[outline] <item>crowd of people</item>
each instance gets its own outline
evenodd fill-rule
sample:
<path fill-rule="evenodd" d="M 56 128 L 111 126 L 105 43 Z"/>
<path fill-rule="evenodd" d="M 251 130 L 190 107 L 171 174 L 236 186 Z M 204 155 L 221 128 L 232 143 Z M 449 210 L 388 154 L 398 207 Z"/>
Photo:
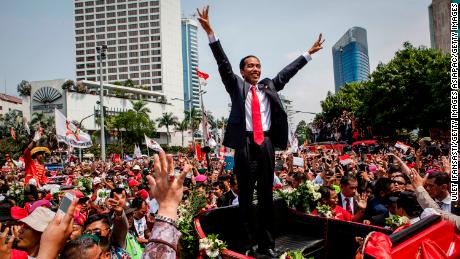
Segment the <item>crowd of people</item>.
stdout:
<path fill-rule="evenodd" d="M 180 234 L 176 227 L 177 209 L 180 202 L 186 199 L 191 190 L 197 190 L 206 196 L 206 210 L 225 206 L 238 205 L 238 184 L 232 170 L 225 170 L 225 162 L 217 157 L 211 158 L 209 168 L 205 160 L 199 161 L 184 154 L 158 155 L 126 161 L 79 161 L 66 164 L 63 171 L 50 171 L 45 168 L 46 155 L 50 152 L 46 147 L 35 147 L 33 142 L 24 150 L 24 166 L 19 166 L 7 155 L 0 180 L 0 219 L 2 223 L 2 233 L 0 237 L 0 258 L 49 258 L 60 253 L 60 258 L 146 258 L 175 258 L 180 251 L 178 245 Z M 450 172 L 448 156 L 441 151 L 432 153 L 428 150 L 425 141 L 405 151 L 384 142 L 365 149 L 334 150 L 321 145 L 314 150 L 303 148 L 297 153 L 277 151 L 274 174 L 273 189 L 294 189 L 307 181 L 320 186 L 318 205 L 328 205 L 331 209 L 331 216 L 337 219 L 381 226 L 387 225 L 386 219 L 394 215 L 407 217 L 413 223 L 425 215 L 439 214 L 460 228 L 457 204 L 451 202 L 449 190 Z M 58 210 L 66 193 L 70 193 L 75 197 L 65 214 Z M 349 154 L 348 163 L 341 160 L 342 154 Z M 311 214 L 325 216 L 313 207 Z M 303 160 L 303 164 L 298 163 L 299 158 Z"/>

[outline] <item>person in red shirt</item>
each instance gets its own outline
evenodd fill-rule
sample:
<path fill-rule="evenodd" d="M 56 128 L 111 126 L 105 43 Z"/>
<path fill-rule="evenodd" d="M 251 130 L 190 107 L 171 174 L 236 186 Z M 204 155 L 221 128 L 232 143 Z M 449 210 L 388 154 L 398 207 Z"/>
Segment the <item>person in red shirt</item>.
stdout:
<path fill-rule="evenodd" d="M 332 187 L 328 186 L 321 186 L 319 190 L 321 194 L 320 204 L 323 205 L 327 205 L 331 208 L 332 216 L 333 218 L 346 221 L 352 221 L 353 216 L 347 211 L 341 207 L 337 205 L 338 198 L 336 192 Z M 311 214 L 314 215 L 319 215 L 316 209 L 314 210 L 313 210 Z"/>
<path fill-rule="evenodd" d="M 44 164 L 45 160 L 45 154 L 51 155 L 51 153 L 49 149 L 45 147 L 34 147 L 35 143 L 34 139 L 28 146 L 24 152 L 25 172 L 25 185 L 35 182 L 37 187 L 47 184 L 48 180 L 46 176 Z M 33 182 L 30 181 L 34 178 Z"/>

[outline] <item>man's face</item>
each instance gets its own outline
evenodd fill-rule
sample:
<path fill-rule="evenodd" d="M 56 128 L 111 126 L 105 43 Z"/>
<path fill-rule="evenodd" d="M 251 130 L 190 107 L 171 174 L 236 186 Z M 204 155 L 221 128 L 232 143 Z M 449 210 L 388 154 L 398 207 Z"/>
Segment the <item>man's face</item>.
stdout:
<path fill-rule="evenodd" d="M 349 181 L 348 184 L 342 185 L 341 186 L 341 190 L 342 194 L 346 197 L 354 197 L 357 190 L 358 185 L 357 181 Z"/>
<path fill-rule="evenodd" d="M 245 63 L 244 67 L 240 71 L 241 75 L 245 78 L 244 79 L 253 85 L 257 84 L 259 80 L 261 72 L 261 67 L 259 59 L 258 59 L 254 57 L 248 57 L 250 58 L 246 58 L 244 63 Z"/>
<path fill-rule="evenodd" d="M 213 188 L 215 196 L 218 197 L 222 196 L 223 192 L 219 187 L 215 187 Z"/>
<path fill-rule="evenodd" d="M 100 236 L 109 238 L 110 232 L 110 227 L 106 224 L 102 222 L 102 220 L 98 221 L 96 221 L 87 226 L 84 232 L 84 233 L 89 234 L 99 235 Z"/>
<path fill-rule="evenodd" d="M 40 153 L 36 155 L 36 158 L 39 163 L 44 163 L 45 161 L 45 157 L 43 153 Z"/>
<path fill-rule="evenodd" d="M 148 210 L 147 206 L 145 202 L 143 202 L 141 208 L 136 210 L 134 213 L 136 218 L 139 219 L 147 215 L 148 211 Z"/>
<path fill-rule="evenodd" d="M 36 231 L 25 224 L 24 227 L 23 225 L 19 231 L 18 241 L 19 240 L 18 244 L 18 248 L 25 249 L 29 249 L 39 245 L 41 236 L 41 232 Z"/>
<path fill-rule="evenodd" d="M 429 193 L 430 197 L 435 198 L 439 196 L 442 192 L 442 188 L 435 183 L 435 178 L 431 178 L 433 179 L 427 179 L 424 186 L 428 193 Z"/>

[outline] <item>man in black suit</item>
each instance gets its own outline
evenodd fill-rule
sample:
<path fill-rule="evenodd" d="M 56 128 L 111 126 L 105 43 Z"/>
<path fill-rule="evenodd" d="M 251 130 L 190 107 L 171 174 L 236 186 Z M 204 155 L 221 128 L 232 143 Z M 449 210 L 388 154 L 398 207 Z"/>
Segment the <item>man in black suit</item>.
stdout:
<path fill-rule="evenodd" d="M 209 6 L 197 11 L 199 15 L 198 20 L 209 37 L 211 49 L 218 65 L 220 75 L 226 90 L 230 96 L 232 103 L 231 111 L 225 133 L 223 144 L 228 147 L 235 149 L 235 162 L 234 171 L 237 177 L 239 194 L 240 219 L 246 232 L 243 237 L 248 239 L 249 244 L 255 243 L 253 235 L 251 220 L 251 208 L 255 184 L 257 181 L 257 190 L 259 215 L 258 220 L 259 225 L 256 236 L 258 247 L 257 252 L 274 257 L 279 256 L 274 249 L 275 242 L 271 236 L 274 212 L 272 191 L 274 175 L 274 148 L 286 149 L 288 140 L 288 127 L 287 116 L 277 92 L 283 89 L 286 83 L 311 59 L 311 55 L 322 48 L 321 34 L 310 50 L 287 66 L 273 79 L 266 78 L 260 81 L 261 68 L 259 59 L 252 55 L 244 57 L 241 61 L 239 67 L 242 78 L 234 74 L 230 63 L 214 33 L 210 25 L 208 16 Z"/>

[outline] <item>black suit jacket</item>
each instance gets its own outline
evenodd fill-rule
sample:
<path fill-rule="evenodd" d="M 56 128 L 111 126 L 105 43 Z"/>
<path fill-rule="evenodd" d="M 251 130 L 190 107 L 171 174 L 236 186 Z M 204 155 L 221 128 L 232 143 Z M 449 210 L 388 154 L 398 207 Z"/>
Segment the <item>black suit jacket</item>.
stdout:
<path fill-rule="evenodd" d="M 354 197 L 353 200 L 353 211 L 356 215 L 356 213 L 359 209 L 358 202 L 357 204 L 356 197 Z M 342 196 L 340 192 L 337 196 L 338 196 L 338 200 L 337 205 L 341 206 L 342 208 Z M 344 206 L 343 209 L 346 209 Z"/>
<path fill-rule="evenodd" d="M 245 103 L 246 97 L 250 88 L 250 84 L 237 75 L 233 73 L 231 65 L 218 40 L 210 44 L 212 52 L 217 62 L 220 75 L 226 90 L 229 94 L 231 99 L 232 105 L 230 114 L 226 128 L 223 144 L 228 147 L 236 149 L 242 147 L 245 142 L 246 129 L 245 116 Z M 307 62 L 304 56 L 300 56 L 290 64 L 280 71 L 277 76 L 272 79 L 266 78 L 262 80 L 258 83 L 258 87 L 266 93 L 270 101 L 271 113 L 271 121 L 270 136 L 273 146 L 282 149 L 286 149 L 288 141 L 288 124 L 287 115 L 284 109 L 280 98 L 277 92 L 283 89 L 285 85 Z"/>

